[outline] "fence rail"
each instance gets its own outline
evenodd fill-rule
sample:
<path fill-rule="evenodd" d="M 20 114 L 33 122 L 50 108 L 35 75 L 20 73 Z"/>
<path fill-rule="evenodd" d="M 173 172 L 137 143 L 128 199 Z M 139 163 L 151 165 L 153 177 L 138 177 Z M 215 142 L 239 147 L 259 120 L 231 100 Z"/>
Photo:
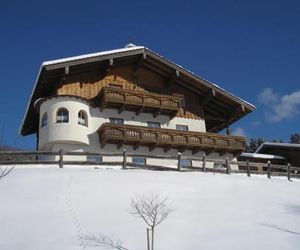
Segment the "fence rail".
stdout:
<path fill-rule="evenodd" d="M 224 160 L 218 159 L 209 159 L 205 154 L 201 157 L 190 156 L 184 156 L 179 152 L 177 156 L 157 155 L 152 155 L 136 153 L 127 153 L 125 148 L 122 153 L 118 152 L 95 153 L 85 152 L 66 152 L 61 150 L 57 152 L 47 151 L 0 151 L 0 165 L 23 165 L 46 164 L 57 165 L 62 168 L 66 165 L 84 165 L 107 166 L 120 166 L 124 169 L 143 169 L 167 171 L 180 171 L 184 172 L 189 171 L 194 171 L 209 172 L 229 174 L 246 174 L 250 177 L 253 174 L 266 174 L 269 179 L 272 176 L 286 176 L 289 181 L 292 178 L 300 178 L 300 168 L 289 164 L 285 165 L 272 164 L 269 162 L 265 164 L 247 161 L 229 161 L 228 157 Z M 139 164 L 129 161 L 127 157 L 143 157 L 147 159 L 159 159 L 172 160 L 177 163 L 175 167 L 157 165 L 147 164 Z M 69 156 L 82 157 L 94 156 L 100 159 L 103 157 L 121 157 L 120 161 L 113 161 L 91 160 L 87 159 L 83 160 L 65 159 Z M 197 162 L 199 166 L 184 166 L 182 162 L 184 160 L 189 160 Z M 208 163 L 213 163 L 218 164 L 219 168 L 208 167 Z M 233 169 L 231 168 L 237 166 Z"/>

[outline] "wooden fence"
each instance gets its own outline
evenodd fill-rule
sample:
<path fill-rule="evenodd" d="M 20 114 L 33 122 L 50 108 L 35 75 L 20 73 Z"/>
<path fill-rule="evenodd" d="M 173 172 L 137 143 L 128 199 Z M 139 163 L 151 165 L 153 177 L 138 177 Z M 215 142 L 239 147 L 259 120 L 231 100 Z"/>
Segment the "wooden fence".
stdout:
<path fill-rule="evenodd" d="M 143 169 L 167 171 L 194 171 L 209 172 L 229 174 L 234 174 L 239 173 L 246 174 L 250 177 L 253 174 L 266 174 L 269 179 L 272 176 L 286 176 L 289 181 L 292 178 L 300 178 L 300 168 L 289 165 L 274 165 L 269 162 L 266 164 L 247 161 L 229 161 L 228 157 L 224 160 L 218 159 L 208 159 L 205 154 L 201 157 L 194 157 L 184 156 L 180 153 L 178 153 L 177 157 L 166 155 L 152 155 L 132 153 L 128 153 L 124 149 L 122 153 L 104 153 L 72 152 L 66 152 L 62 150 L 57 152 L 43 151 L 0 151 L 0 165 L 28 165 L 43 164 L 58 165 L 59 168 L 63 168 L 66 165 L 84 165 L 107 166 L 120 166 L 124 169 Z M 128 157 L 142 157 L 148 159 L 157 159 L 174 160 L 177 162 L 177 166 L 175 167 L 146 164 L 138 164 L 128 160 Z M 89 157 L 98 157 L 100 160 L 103 157 L 119 157 L 121 161 L 88 160 Z M 183 160 L 188 160 L 198 162 L 200 166 L 185 166 L 182 164 Z M 66 159 L 70 156 L 77 157 L 83 157 L 82 159 L 74 160 Z M 206 167 L 209 163 L 218 165 L 218 168 L 210 167 Z M 234 169 L 231 167 L 236 166 Z"/>

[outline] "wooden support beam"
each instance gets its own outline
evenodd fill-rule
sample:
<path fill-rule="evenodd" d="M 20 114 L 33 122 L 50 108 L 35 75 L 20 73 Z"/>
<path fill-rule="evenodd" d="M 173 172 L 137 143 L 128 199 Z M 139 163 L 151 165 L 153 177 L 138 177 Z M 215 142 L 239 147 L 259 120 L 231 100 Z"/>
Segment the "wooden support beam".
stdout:
<path fill-rule="evenodd" d="M 168 76 L 164 83 L 165 88 L 170 88 L 173 84 L 175 80 L 175 74 L 171 74 L 169 77 Z"/>
<path fill-rule="evenodd" d="M 143 59 L 146 60 L 147 58 L 147 54 L 145 53 L 143 53 Z"/>
<path fill-rule="evenodd" d="M 228 124 L 226 126 L 226 133 L 227 135 L 231 135 L 231 130 Z"/>
<path fill-rule="evenodd" d="M 134 67 L 134 73 L 137 73 L 140 69 L 145 63 L 146 59 L 146 55 L 145 52 L 141 58 L 139 58 Z"/>
<path fill-rule="evenodd" d="M 199 104 L 203 109 L 205 106 L 210 100 L 216 96 L 216 92 L 215 89 L 211 89 L 204 95 L 206 96 L 201 97 L 201 99 L 199 100 Z"/>
<path fill-rule="evenodd" d="M 245 111 L 245 109 L 244 105 L 240 105 L 236 107 L 235 107 L 231 113 L 229 113 L 227 117 L 228 117 L 228 123 L 232 120 L 233 120 L 242 113 L 246 112 Z"/>
<path fill-rule="evenodd" d="M 210 115 L 204 114 L 204 119 L 207 120 L 211 120 L 225 122 L 227 121 L 227 119 L 223 117 L 212 116 Z"/>
<path fill-rule="evenodd" d="M 66 66 L 64 69 L 64 74 L 67 75 L 69 74 L 69 66 Z"/>
<path fill-rule="evenodd" d="M 113 66 L 114 64 L 114 60 L 115 59 L 111 58 L 109 60 L 109 66 Z"/>

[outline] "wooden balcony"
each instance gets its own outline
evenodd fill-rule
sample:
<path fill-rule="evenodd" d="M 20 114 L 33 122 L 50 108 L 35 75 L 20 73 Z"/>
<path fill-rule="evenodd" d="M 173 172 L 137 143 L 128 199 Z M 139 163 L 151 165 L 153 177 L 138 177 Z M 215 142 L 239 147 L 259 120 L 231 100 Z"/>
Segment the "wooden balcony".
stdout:
<path fill-rule="evenodd" d="M 156 147 L 162 147 L 166 152 L 172 148 L 182 151 L 187 149 L 192 150 L 193 154 L 194 154 L 200 151 L 204 151 L 208 154 L 212 152 L 218 152 L 222 155 L 228 153 L 232 153 L 236 155 L 244 151 L 245 147 L 245 138 L 238 136 L 231 136 L 200 132 L 180 131 L 169 129 L 161 129 L 130 125 L 117 125 L 109 123 L 104 123 L 98 130 L 100 142 L 102 147 L 109 143 L 117 144 L 120 148 L 123 145 L 133 145 L 135 149 L 141 146 L 148 146 L 151 152 Z"/>
<path fill-rule="evenodd" d="M 120 113 L 124 110 L 136 111 L 137 116 L 143 112 L 148 112 L 153 113 L 154 118 L 155 117 L 160 114 L 172 116 L 176 115 L 180 109 L 182 100 L 180 97 L 151 93 L 138 91 L 119 89 L 118 88 L 104 87 L 101 91 L 100 95 L 101 101 L 100 106 L 101 112 L 105 107 L 118 108 Z"/>

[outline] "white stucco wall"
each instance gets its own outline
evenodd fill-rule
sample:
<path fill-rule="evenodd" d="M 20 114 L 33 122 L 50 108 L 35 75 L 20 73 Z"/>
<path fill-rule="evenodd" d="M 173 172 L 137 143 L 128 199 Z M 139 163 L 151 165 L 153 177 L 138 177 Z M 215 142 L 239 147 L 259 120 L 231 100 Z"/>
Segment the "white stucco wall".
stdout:
<path fill-rule="evenodd" d="M 189 119 L 176 117 L 170 120 L 169 116 L 159 115 L 155 119 L 151 113 L 143 113 L 137 116 L 135 112 L 123 111 L 120 115 L 117 109 L 106 109 L 102 112 L 97 108 L 92 108 L 86 101 L 73 97 L 56 97 L 43 101 L 40 107 L 40 117 L 39 150 L 46 150 L 57 151 L 61 149 L 65 151 L 84 151 L 96 153 L 113 152 L 118 152 L 122 153 L 122 149 L 118 149 L 117 145 L 109 144 L 101 148 L 97 131 L 102 124 L 109 122 L 109 118 L 120 118 L 124 120 L 124 124 L 143 126 L 148 126 L 147 122 L 160 122 L 161 128 L 176 129 L 176 124 L 187 125 L 190 131 L 202 132 L 206 132 L 204 120 Z M 179 152 L 175 149 L 171 149 L 166 154 L 162 148 L 157 148 L 150 152 L 148 147 L 141 147 L 135 150 L 130 146 L 126 146 L 127 153 L 138 153 L 152 155 L 168 155 L 176 157 Z M 147 164 L 177 167 L 177 160 L 167 160 L 148 158 Z M 69 123 L 56 123 L 56 113 L 59 108 L 66 108 L 69 112 Z M 78 124 L 78 112 L 83 109 L 86 112 L 88 120 L 88 127 Z M 234 157 L 230 154 L 223 155 L 222 157 L 217 153 L 213 153 L 207 158 L 224 159 L 228 157 L 231 161 Z M 186 156 L 202 157 L 204 152 L 199 152 L 193 156 L 191 150 L 187 150 L 181 155 Z M 41 127 L 42 117 L 47 111 L 48 119 L 46 127 Z M 121 161 L 122 157 L 103 157 L 103 161 Z M 65 160 L 86 160 L 86 157 L 74 157 L 66 156 Z M 193 166 L 202 166 L 202 162 L 193 161 Z M 213 164 L 207 162 L 207 167 L 213 167 Z M 130 156 L 127 160 L 131 161 Z"/>
<path fill-rule="evenodd" d="M 89 140 L 88 136 L 92 133 L 92 129 L 89 125 L 88 127 L 78 124 L 78 112 L 83 109 L 87 115 L 89 121 L 90 119 L 90 112 L 89 105 L 83 101 L 79 99 L 68 97 L 58 97 L 56 98 L 48 99 L 41 104 L 40 109 L 39 139 L 39 150 L 47 150 L 53 147 L 53 143 L 63 143 L 74 144 L 89 145 Z M 56 123 L 56 111 L 61 108 L 66 108 L 69 112 L 69 123 Z M 47 112 L 48 117 L 46 126 L 42 127 L 41 126 L 43 114 Z"/>
<path fill-rule="evenodd" d="M 124 124 L 143 126 L 148 126 L 147 122 L 158 122 L 161 124 L 161 128 L 176 129 L 176 124 L 187 125 L 190 131 L 206 132 L 204 120 L 189 119 L 176 117 L 170 120 L 169 116 L 163 115 L 159 115 L 155 119 L 151 113 L 143 113 L 137 116 L 135 112 L 125 111 L 119 114 L 117 109 L 106 109 L 102 112 L 97 108 L 90 107 L 88 103 L 78 98 L 70 97 L 57 97 L 46 100 L 40 105 L 39 144 L 39 149 L 48 149 L 52 148 L 54 144 L 79 144 L 88 146 L 89 151 L 94 152 L 99 152 L 99 143 L 97 129 L 104 123 L 109 122 L 109 118 L 120 118 L 124 120 Z M 59 108 L 66 108 L 69 112 L 69 123 L 56 123 L 56 113 Z M 88 127 L 78 124 L 78 112 L 83 109 L 86 113 L 88 118 Z M 47 112 L 48 118 L 47 125 L 41 128 L 42 117 L 45 112 Z"/>

